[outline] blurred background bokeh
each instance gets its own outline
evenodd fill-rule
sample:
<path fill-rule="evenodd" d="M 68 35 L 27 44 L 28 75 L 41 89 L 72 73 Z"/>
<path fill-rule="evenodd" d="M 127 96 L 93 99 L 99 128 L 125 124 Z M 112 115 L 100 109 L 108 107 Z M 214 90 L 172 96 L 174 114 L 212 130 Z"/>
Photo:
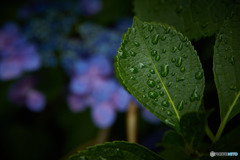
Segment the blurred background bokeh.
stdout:
<path fill-rule="evenodd" d="M 160 140 L 162 135 L 168 128 L 155 117 L 141 106 L 132 96 L 125 91 L 115 78 L 113 65 L 115 55 L 120 44 L 122 35 L 131 27 L 133 14 L 132 9 L 132 1 L 126 0 L 73 0 L 69 1 L 57 0 L 48 1 L 38 0 L 9 0 L 1 4 L 0 9 L 0 147 L 1 159 L 8 159 L 27 160 L 64 159 L 77 150 L 92 145 L 106 141 L 119 140 L 127 140 L 126 118 L 130 101 L 135 103 L 137 108 L 135 112 L 138 119 L 137 127 L 139 143 L 153 150 L 157 150 L 155 143 Z"/>

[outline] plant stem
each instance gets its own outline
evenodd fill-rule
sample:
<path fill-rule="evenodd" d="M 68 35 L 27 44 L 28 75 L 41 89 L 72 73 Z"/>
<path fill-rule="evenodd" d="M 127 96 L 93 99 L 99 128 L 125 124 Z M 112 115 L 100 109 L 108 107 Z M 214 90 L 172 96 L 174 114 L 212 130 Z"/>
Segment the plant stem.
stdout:
<path fill-rule="evenodd" d="M 126 126 L 127 128 L 127 141 L 130 142 L 134 143 L 137 142 L 137 107 L 135 102 L 131 101 L 129 105 L 129 108 L 127 114 Z"/>
<path fill-rule="evenodd" d="M 209 124 L 206 124 L 205 129 L 205 131 L 212 143 L 213 142 L 214 142 L 215 137 L 208 125 Z"/>

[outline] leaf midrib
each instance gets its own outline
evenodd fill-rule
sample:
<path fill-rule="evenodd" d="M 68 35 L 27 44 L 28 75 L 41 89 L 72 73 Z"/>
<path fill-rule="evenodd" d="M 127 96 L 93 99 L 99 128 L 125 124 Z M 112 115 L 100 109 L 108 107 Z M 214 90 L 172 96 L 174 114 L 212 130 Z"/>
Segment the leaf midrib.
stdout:
<path fill-rule="evenodd" d="M 145 41 L 144 42 L 143 37 L 142 35 L 144 34 L 142 34 L 140 29 L 138 25 L 136 23 L 136 27 L 138 28 L 140 35 L 140 37 L 144 43 L 145 47 L 146 45 L 147 52 L 149 56 L 148 58 L 150 59 L 156 72 L 158 76 L 158 78 L 159 78 L 164 90 L 166 93 L 168 97 L 170 102 L 172 105 L 174 111 L 178 120 L 180 121 L 180 117 L 178 113 L 175 105 L 173 101 L 172 100 L 171 96 L 169 94 L 167 89 L 166 88 L 165 84 L 164 84 L 160 75 L 153 61 L 150 53 Z M 140 21 L 136 18 L 134 18 L 138 21 Z M 168 53 L 169 55 L 169 52 Z"/>

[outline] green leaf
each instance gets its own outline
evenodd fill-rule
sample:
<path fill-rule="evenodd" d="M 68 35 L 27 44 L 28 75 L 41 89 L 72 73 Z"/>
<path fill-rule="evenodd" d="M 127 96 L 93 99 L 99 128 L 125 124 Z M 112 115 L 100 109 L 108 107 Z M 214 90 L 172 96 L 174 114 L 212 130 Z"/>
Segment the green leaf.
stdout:
<path fill-rule="evenodd" d="M 147 0 L 134 0 L 134 11 L 136 15 L 141 19 L 145 21 L 151 21 L 165 23 L 173 26 L 182 33 L 190 39 L 198 39 L 206 36 L 210 36 L 218 32 L 226 16 L 232 9 L 235 4 L 234 4 L 232 0 L 211 0 L 213 1 L 205 0 Z"/>
<path fill-rule="evenodd" d="M 175 29 L 159 24 L 142 22 L 138 19 L 134 17 L 133 25 L 124 36 L 115 61 L 115 68 L 118 79 L 137 100 L 146 108 L 162 121 L 174 128 L 179 130 L 179 124 L 181 116 L 187 112 L 198 111 L 204 91 L 204 77 L 202 67 L 199 58 L 190 41 L 180 33 L 178 33 Z"/>
<path fill-rule="evenodd" d="M 77 154 L 71 157 L 70 156 L 70 160 L 162 160 L 157 154 L 151 151 L 146 148 L 135 143 L 130 143 L 122 141 L 123 142 L 117 141 L 113 142 L 108 142 L 102 145 L 96 145 L 95 147 L 91 147 L 87 150 L 85 151 L 81 151 Z"/>
<path fill-rule="evenodd" d="M 238 5 L 235 9 L 235 12 L 232 12 L 231 17 L 225 21 L 221 30 L 217 37 L 217 39 L 214 47 L 213 68 L 215 81 L 218 93 L 220 108 L 220 114 L 222 123 L 224 124 L 231 119 L 240 112 L 240 54 L 240 47 L 239 43 L 240 39 L 240 8 Z"/>
<path fill-rule="evenodd" d="M 199 112 L 191 112 L 193 113 L 188 113 L 184 115 L 181 119 L 180 124 L 181 132 L 183 136 L 189 144 L 191 147 L 196 148 L 202 140 L 205 134 L 205 126 L 207 123 L 207 119 L 208 115 L 207 113 Z"/>
<path fill-rule="evenodd" d="M 160 146 L 164 147 L 165 149 L 180 148 L 184 148 L 185 146 L 185 142 L 182 136 L 183 135 L 181 135 L 175 131 L 171 130 L 170 130 L 166 132 L 163 137 L 161 142 L 157 144 Z"/>

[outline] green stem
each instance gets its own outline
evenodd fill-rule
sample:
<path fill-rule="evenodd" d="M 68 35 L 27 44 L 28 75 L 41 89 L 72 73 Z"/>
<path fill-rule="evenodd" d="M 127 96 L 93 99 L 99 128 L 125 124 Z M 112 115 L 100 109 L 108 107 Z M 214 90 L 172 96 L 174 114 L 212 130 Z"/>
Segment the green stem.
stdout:
<path fill-rule="evenodd" d="M 205 131 L 211 141 L 214 142 L 215 136 L 214 135 L 210 129 L 208 125 L 209 124 L 206 124 L 205 129 Z"/>

